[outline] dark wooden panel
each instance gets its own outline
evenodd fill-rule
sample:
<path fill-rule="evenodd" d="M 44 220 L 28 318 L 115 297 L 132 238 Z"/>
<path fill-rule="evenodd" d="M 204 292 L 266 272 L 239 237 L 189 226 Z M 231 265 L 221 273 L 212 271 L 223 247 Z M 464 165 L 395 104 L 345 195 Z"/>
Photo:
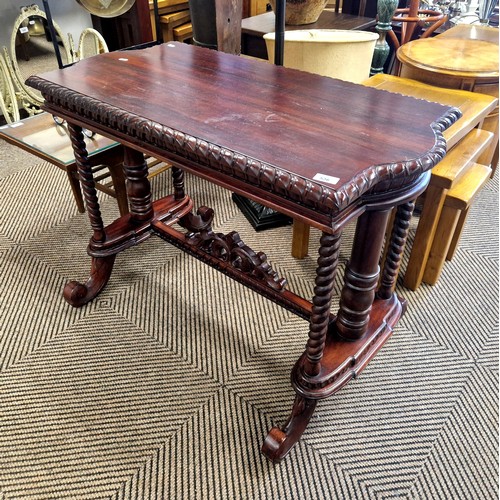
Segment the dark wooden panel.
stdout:
<path fill-rule="evenodd" d="M 92 19 L 93 27 L 103 35 L 110 50 L 112 51 L 152 41 L 153 40 L 149 6 L 148 0 L 137 0 L 129 11 L 119 16 L 112 18 L 102 18 L 92 15 Z"/>

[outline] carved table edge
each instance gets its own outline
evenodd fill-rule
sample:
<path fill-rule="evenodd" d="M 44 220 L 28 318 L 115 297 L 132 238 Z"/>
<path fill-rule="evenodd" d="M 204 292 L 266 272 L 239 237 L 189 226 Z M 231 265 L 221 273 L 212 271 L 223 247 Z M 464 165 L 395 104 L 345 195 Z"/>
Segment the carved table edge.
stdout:
<path fill-rule="evenodd" d="M 451 108 L 430 126 L 434 133 L 435 141 L 433 148 L 425 154 L 417 158 L 393 163 L 370 166 L 337 189 L 331 189 L 323 185 L 267 163 L 195 137 L 121 109 L 33 75 L 25 82 L 30 86 L 41 91 L 47 106 L 73 112 L 101 126 L 111 128 L 154 147 L 159 147 L 167 151 L 209 167 L 223 174 L 242 180 L 276 195 L 328 215 L 334 215 L 346 208 L 368 191 L 381 183 L 387 189 L 400 185 L 408 175 L 418 175 L 430 169 L 438 163 L 446 154 L 446 143 L 441 133 L 450 126 L 462 115 L 458 108 Z"/>

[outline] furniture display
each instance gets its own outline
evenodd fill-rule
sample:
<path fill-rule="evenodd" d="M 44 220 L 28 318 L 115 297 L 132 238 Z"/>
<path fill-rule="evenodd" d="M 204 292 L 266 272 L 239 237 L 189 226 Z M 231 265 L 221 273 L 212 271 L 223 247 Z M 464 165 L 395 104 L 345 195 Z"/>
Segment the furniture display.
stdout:
<path fill-rule="evenodd" d="M 464 91 L 435 87 L 415 81 L 388 75 L 378 74 L 366 81 L 365 85 L 385 90 L 445 104 L 459 108 L 463 116 L 447 130 L 443 134 L 447 143 L 448 153 L 444 160 L 432 169 L 430 182 L 425 194 L 424 201 L 404 278 L 404 285 L 413 290 L 417 289 L 421 283 L 435 284 L 439 277 L 445 260 L 451 260 L 456 249 L 466 219 L 469 206 L 486 181 L 485 176 L 492 171 L 488 166 L 481 165 L 479 160 L 494 141 L 494 133 L 477 128 L 498 104 L 498 100 L 490 96 Z"/>
<path fill-rule="evenodd" d="M 267 12 L 260 15 L 248 18 L 242 20 L 241 27 L 241 53 L 247 55 L 263 59 L 268 59 L 266 46 L 263 36 L 267 33 L 273 33 L 275 30 L 275 16 L 273 12 Z M 335 12 L 331 10 L 324 10 L 316 23 L 311 24 L 306 27 L 309 29 L 328 29 L 351 30 L 366 30 L 374 26 L 376 23 L 375 19 L 366 17 Z M 288 25 L 285 27 L 286 31 L 303 29 L 303 26 L 296 26 Z"/>
<path fill-rule="evenodd" d="M 432 167 L 445 156 L 446 146 L 442 134 L 461 114 L 454 108 L 186 44 L 172 42 L 147 49 L 104 54 L 65 69 L 30 78 L 28 83 L 43 93 L 46 110 L 67 120 L 93 233 L 87 249 L 92 261 L 87 283 L 69 282 L 63 294 L 69 303 L 78 307 L 93 299 L 109 281 L 117 254 L 156 235 L 310 322 L 306 350 L 292 369 L 292 382 L 296 395 L 289 421 L 281 428 L 273 427 L 264 442 L 263 451 L 271 460 L 279 461 L 301 437 L 318 401 L 335 393 L 362 370 L 391 335 L 407 304 L 392 291 L 416 197 L 426 189 Z M 254 251 L 242 241 L 237 232 L 220 233 L 212 228 L 214 212 L 208 207 L 195 208 L 195 202 L 185 193 L 185 171 L 277 210 L 322 230 L 313 301 L 296 295 L 272 267 L 264 253 Z M 89 128 L 123 145 L 130 213 L 104 227 L 81 127 Z M 143 153 L 172 163 L 173 194 L 153 201 Z M 357 226 L 350 259 L 346 267 L 337 316 L 330 312 L 343 227 L 357 218 Z M 396 205 L 397 214 L 386 260 L 380 272 L 379 263 L 387 218 Z M 104 84 L 113 78 L 113 86 Z"/>
<path fill-rule="evenodd" d="M 433 38 L 410 42 L 400 48 L 397 53 L 397 57 L 401 64 L 400 76 L 436 86 L 457 89 L 467 90 L 492 96 L 498 98 L 499 68 L 499 49 L 498 44 L 499 38 L 498 29 L 483 26 L 471 25 L 459 25 Z M 491 166 L 494 171 L 498 163 L 498 140 L 499 136 L 498 119 L 499 115 L 497 106 L 484 121 L 481 127 L 494 133 L 495 141 L 480 159 L 480 163 Z"/>

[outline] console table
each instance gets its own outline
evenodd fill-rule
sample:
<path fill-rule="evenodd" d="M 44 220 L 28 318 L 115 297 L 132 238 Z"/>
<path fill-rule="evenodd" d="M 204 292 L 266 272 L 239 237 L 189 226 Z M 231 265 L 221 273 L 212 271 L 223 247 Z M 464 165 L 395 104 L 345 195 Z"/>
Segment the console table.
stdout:
<path fill-rule="evenodd" d="M 310 322 L 306 350 L 292 369 L 292 382 L 296 395 L 289 420 L 281 428 L 273 427 L 264 442 L 263 451 L 272 461 L 279 461 L 300 438 L 319 400 L 333 394 L 358 375 L 388 339 L 407 304 L 392 291 L 416 197 L 427 187 L 430 169 L 445 156 L 445 142 L 441 133 L 459 117 L 459 111 L 453 108 L 219 52 L 178 43 L 169 43 L 143 50 L 109 53 L 81 61 L 72 67 L 29 78 L 28 84 L 42 91 L 46 110 L 67 119 L 92 229 L 88 252 L 91 257 L 90 277 L 86 283 L 68 282 L 63 295 L 71 305 L 80 306 L 94 298 L 110 279 L 116 254 L 155 234 Z M 322 230 L 313 302 L 294 294 L 269 263 L 265 254 L 250 249 L 235 232 L 224 234 L 212 230 L 213 209 L 205 206 L 194 210 L 194 201 L 184 192 L 185 170 Z M 130 212 L 104 227 L 81 127 L 89 128 L 123 144 Z M 339 311 L 335 316 L 330 310 L 342 230 L 347 221 L 358 218 L 350 261 L 346 267 Z M 172 163 L 173 193 L 161 199 L 152 200 L 144 153 Z M 397 214 L 385 264 L 380 274 L 379 263 L 387 218 L 396 205 Z"/>

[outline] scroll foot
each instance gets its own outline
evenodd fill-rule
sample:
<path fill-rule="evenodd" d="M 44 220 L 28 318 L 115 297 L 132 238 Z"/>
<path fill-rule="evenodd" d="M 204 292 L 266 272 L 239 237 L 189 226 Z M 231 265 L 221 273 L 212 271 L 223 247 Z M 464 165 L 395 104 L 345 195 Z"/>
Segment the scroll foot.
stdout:
<path fill-rule="evenodd" d="M 317 400 L 307 399 L 300 396 L 296 396 L 292 410 L 291 416 L 282 429 L 275 427 L 272 428 L 265 439 L 262 448 L 262 453 L 275 463 L 280 462 L 286 455 L 302 435 L 316 407 Z"/>
<path fill-rule="evenodd" d="M 75 281 L 68 282 L 65 286 L 63 294 L 66 301 L 71 305 L 75 307 L 80 307 L 90 301 L 97 296 L 107 283 L 111 274 L 116 256 L 112 255 L 105 257 L 92 257 L 91 269 L 90 276 L 86 282 L 82 283 Z"/>

